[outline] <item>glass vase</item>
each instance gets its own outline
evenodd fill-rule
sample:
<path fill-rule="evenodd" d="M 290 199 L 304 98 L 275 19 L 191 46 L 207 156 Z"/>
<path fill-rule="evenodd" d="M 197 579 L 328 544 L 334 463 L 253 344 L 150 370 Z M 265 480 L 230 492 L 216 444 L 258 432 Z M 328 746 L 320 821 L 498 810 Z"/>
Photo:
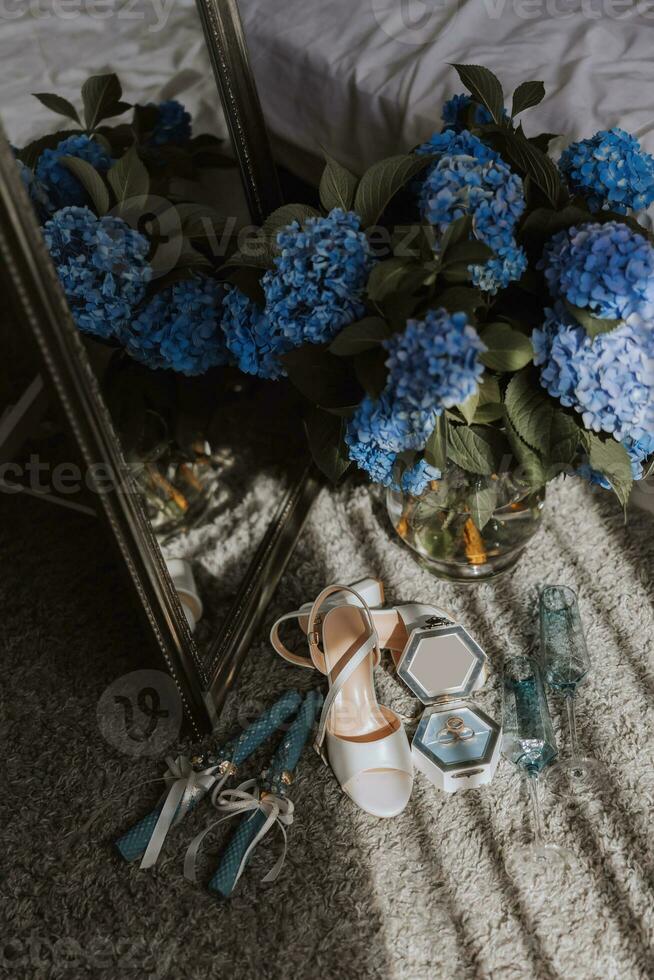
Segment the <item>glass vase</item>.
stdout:
<path fill-rule="evenodd" d="M 512 568 L 540 527 L 545 496 L 545 488 L 534 489 L 526 484 L 512 471 L 486 476 L 471 474 L 450 463 L 440 480 L 432 482 L 420 497 L 392 489 L 387 492 L 387 510 L 395 531 L 425 567 L 438 577 L 457 582 L 472 582 L 486 580 Z"/>

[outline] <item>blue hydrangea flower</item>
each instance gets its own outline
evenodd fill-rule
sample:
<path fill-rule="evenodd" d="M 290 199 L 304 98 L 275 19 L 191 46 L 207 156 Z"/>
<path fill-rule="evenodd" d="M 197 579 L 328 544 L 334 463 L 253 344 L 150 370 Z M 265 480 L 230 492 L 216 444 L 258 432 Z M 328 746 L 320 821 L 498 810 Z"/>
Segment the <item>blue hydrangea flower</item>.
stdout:
<path fill-rule="evenodd" d="M 405 470 L 401 479 L 401 487 L 404 492 L 416 496 L 420 496 L 431 482 L 440 479 L 442 475 L 441 471 L 427 463 L 423 457 L 413 466 Z"/>
<path fill-rule="evenodd" d="M 116 337 L 131 317 L 134 309 L 143 299 L 152 271 L 147 259 L 150 244 L 145 237 L 131 228 L 120 218 L 111 216 L 97 217 L 87 208 L 67 207 L 56 212 L 43 228 L 44 238 L 66 295 L 75 321 L 81 330 L 102 338 Z"/>
<path fill-rule="evenodd" d="M 356 426 L 360 428 L 364 419 L 365 429 L 379 446 L 388 451 L 397 454 L 406 450 L 415 450 L 423 448 L 434 427 L 437 417 L 443 410 L 431 404 L 426 408 L 418 409 L 399 398 L 389 383 L 378 400 L 364 399 L 354 416 Z"/>
<path fill-rule="evenodd" d="M 639 141 L 633 136 L 618 128 L 597 132 L 592 138 L 573 143 L 563 153 L 558 164 L 573 191 L 584 196 L 591 211 L 610 210 L 625 214 L 629 210 L 640 211 L 648 208 L 654 200 L 654 157 L 642 150 Z"/>
<path fill-rule="evenodd" d="M 498 154 L 467 130 L 456 131 L 449 129 L 439 133 L 435 133 L 424 143 L 418 146 L 414 152 L 419 155 L 428 155 L 443 156 L 448 154 L 453 155 L 464 155 L 473 156 L 480 164 L 501 159 Z"/>
<path fill-rule="evenodd" d="M 472 102 L 471 96 L 463 93 L 453 96 L 445 102 L 442 109 L 441 117 L 445 130 L 453 130 L 458 133 L 465 128 L 464 116 L 465 111 Z M 479 126 L 493 123 L 492 116 L 485 106 L 476 103 L 473 118 L 473 123 Z M 502 115 L 506 119 L 510 118 L 505 108 Z"/>
<path fill-rule="evenodd" d="M 650 437 L 654 430 L 654 328 L 627 324 L 591 339 L 568 313 L 561 302 L 548 311 L 542 328 L 534 330 L 532 337 L 535 354 L 534 361 L 541 369 L 540 376 L 541 384 L 566 407 L 571 407 L 581 414 L 584 425 L 588 430 L 611 433 L 619 442 L 629 438 L 635 441 Z"/>
<path fill-rule="evenodd" d="M 378 402 L 367 396 L 363 399 L 347 427 L 345 437 L 349 458 L 368 474 L 372 482 L 388 487 L 393 484 L 393 472 L 397 457 L 397 450 L 390 449 L 386 441 L 386 436 L 383 430 L 392 426 L 389 422 L 391 407 L 388 399 L 383 396 Z"/>
<path fill-rule="evenodd" d="M 467 131 L 456 133 L 450 130 L 434 136 L 428 143 L 418 148 L 419 153 L 436 153 L 440 157 L 422 180 L 419 198 L 419 205 L 422 216 L 443 233 L 451 223 L 466 215 L 472 215 L 474 236 L 489 246 L 498 257 L 483 266 L 471 266 L 471 274 L 475 283 L 492 294 L 521 276 L 527 266 L 526 256 L 515 240 L 516 226 L 526 207 L 521 180 L 496 153 Z"/>
<path fill-rule="evenodd" d="M 398 454 L 407 450 L 422 450 L 434 428 L 437 418 L 444 410 L 466 400 L 474 391 L 483 369 L 477 355 L 486 349 L 463 313 L 450 314 L 441 309 L 428 311 L 424 321 L 410 320 L 403 334 L 396 335 L 385 343 L 389 356 L 386 363 L 389 371 L 387 384 L 378 401 L 367 397 L 362 401 L 347 427 L 346 442 L 349 448 L 349 457 L 377 483 L 398 488 L 393 475 Z M 422 461 L 403 474 L 402 488 L 418 496 L 428 481 L 440 478 L 440 473 Z"/>
<path fill-rule="evenodd" d="M 403 333 L 395 335 L 384 343 L 389 353 L 387 364 L 389 370 L 387 390 L 392 391 L 394 399 L 402 404 L 403 409 L 410 412 L 412 421 L 423 418 L 426 412 L 441 411 L 466 401 L 474 392 L 484 368 L 478 357 L 486 348 L 463 312 L 449 313 L 445 309 L 428 310 L 423 321 L 409 320 Z"/>
<path fill-rule="evenodd" d="M 40 154 L 35 171 L 37 177 L 45 186 L 54 206 L 58 208 L 69 206 L 83 206 L 89 204 L 89 198 L 83 186 L 71 172 L 59 162 L 62 157 L 70 156 L 85 160 L 101 173 L 106 173 L 114 162 L 100 143 L 86 135 L 80 134 L 63 139 L 54 149 L 46 149 Z"/>
<path fill-rule="evenodd" d="M 44 184 L 36 178 L 32 170 L 21 161 L 17 159 L 16 161 L 23 184 L 28 192 L 40 221 L 47 220 L 54 210 L 54 208 Z"/>
<path fill-rule="evenodd" d="M 226 286 L 223 307 L 222 327 L 227 347 L 233 356 L 239 369 L 245 373 L 268 379 L 276 379 L 286 375 L 279 356 L 291 349 L 293 345 L 281 332 L 266 311 L 262 310 L 257 304 L 237 288 Z"/>
<path fill-rule="evenodd" d="M 539 267 L 543 269 L 550 291 L 554 298 L 565 298 L 573 305 L 587 309 L 597 318 L 620 319 L 651 323 L 654 319 L 654 249 L 646 238 L 619 221 L 603 223 L 589 223 L 557 233 L 547 245 Z"/>
<path fill-rule="evenodd" d="M 343 327 L 361 317 L 365 309 L 363 300 L 366 283 L 373 264 L 373 256 L 367 238 L 360 230 L 359 215 L 336 208 L 326 217 L 308 218 L 301 228 L 297 220 L 277 234 L 277 241 L 281 254 L 275 258 L 275 269 L 264 273 L 262 284 L 266 299 L 266 314 L 293 347 L 308 343 L 323 343 L 332 340 Z"/>
<path fill-rule="evenodd" d="M 654 454 L 654 431 L 643 435 L 638 439 L 627 438 L 623 443 L 631 459 L 632 467 L 632 473 L 634 480 L 638 480 L 642 478 L 644 474 L 644 463 L 650 459 Z"/>
<path fill-rule="evenodd" d="M 169 369 L 190 376 L 202 374 L 215 366 L 226 364 L 230 360 L 221 327 L 223 287 L 213 279 L 206 276 L 199 276 L 192 279 L 176 282 L 154 295 L 122 333 L 120 338 L 131 356 L 152 369 Z"/>
<path fill-rule="evenodd" d="M 483 265 L 475 265 L 470 267 L 472 282 L 483 291 L 494 294 L 500 289 L 506 288 L 512 281 L 519 281 L 528 268 L 528 260 L 525 250 L 514 242 L 505 246 L 497 247 L 496 256 L 490 259 Z"/>
<path fill-rule="evenodd" d="M 167 100 L 156 105 L 150 102 L 148 106 L 157 108 L 158 112 L 157 121 L 149 138 L 150 143 L 157 146 L 168 144 L 183 144 L 189 141 L 192 134 L 191 115 L 178 100 Z"/>
<path fill-rule="evenodd" d="M 462 93 L 453 96 L 445 102 L 442 109 L 441 118 L 446 129 L 452 129 L 460 133 L 464 129 L 463 115 L 465 111 L 472 102 L 471 96 Z M 485 106 L 477 104 L 475 108 L 473 119 L 477 125 L 484 125 L 493 122 L 491 115 Z"/>
<path fill-rule="evenodd" d="M 376 401 L 369 397 L 364 398 L 348 425 L 345 438 L 351 460 L 367 473 L 374 482 L 419 496 L 429 481 L 441 478 L 440 470 L 430 466 L 422 459 L 403 472 L 400 483 L 396 480 L 396 465 L 398 454 L 404 450 L 422 448 L 433 429 L 438 412 L 434 411 L 425 414 L 425 426 L 419 431 L 413 431 L 410 427 L 409 415 L 388 389 Z M 431 421 L 427 423 L 427 415 Z"/>

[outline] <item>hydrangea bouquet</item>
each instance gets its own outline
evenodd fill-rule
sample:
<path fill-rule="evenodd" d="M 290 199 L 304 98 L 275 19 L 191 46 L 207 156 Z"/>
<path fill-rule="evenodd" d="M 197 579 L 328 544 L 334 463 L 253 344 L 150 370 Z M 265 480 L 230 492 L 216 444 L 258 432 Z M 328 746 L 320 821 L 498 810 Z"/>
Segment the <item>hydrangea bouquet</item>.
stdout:
<path fill-rule="evenodd" d="M 306 397 L 306 429 L 315 461 L 334 481 L 355 467 L 408 502 L 397 527 L 415 504 L 448 487 L 447 506 L 463 512 L 466 555 L 485 555 L 481 534 L 499 507 L 519 508 L 526 494 L 541 494 L 548 481 L 565 472 L 613 490 L 625 507 L 634 481 L 647 474 L 654 451 L 654 244 L 641 219 L 654 198 L 654 159 L 620 128 L 603 131 L 569 146 L 556 162 L 548 152 L 554 134 L 527 135 L 521 116 L 545 97 L 542 82 L 525 82 L 514 91 L 509 113 L 500 81 L 484 67 L 456 65 L 467 94 L 455 95 L 442 107 L 443 128 L 412 150 L 375 163 L 360 178 L 329 157 L 319 188 L 319 206 L 286 204 L 227 258 L 213 256 L 195 222 L 207 209 L 178 189 L 199 186 L 204 159 L 218 151 L 208 138 L 192 138 L 189 117 L 178 103 L 135 107 L 132 125 L 103 126 L 101 121 L 128 110 L 115 75 L 91 79 L 83 86 L 84 126 L 73 106 L 57 96 L 39 96 L 50 108 L 72 119 L 80 128 L 55 134 L 17 152 L 23 178 L 43 223 L 45 238 L 81 331 L 118 345 L 146 367 L 197 375 L 224 363 L 263 379 L 287 378 Z M 165 201 L 155 227 L 171 216 L 179 234 L 173 262 L 151 227 L 152 195 Z"/>
<path fill-rule="evenodd" d="M 286 374 L 314 406 L 306 420 L 315 461 L 334 479 L 355 465 L 377 483 L 415 499 L 434 490 L 451 471 L 470 477 L 460 482 L 473 533 L 482 531 L 498 503 L 499 474 L 508 468 L 521 486 L 535 491 L 563 472 L 612 488 L 624 506 L 654 451 L 654 245 L 638 217 L 654 200 L 654 158 L 643 151 L 635 138 L 618 129 L 603 131 L 568 147 L 557 162 L 547 153 L 553 134 L 527 135 L 521 116 L 545 95 L 542 82 L 526 82 L 516 89 L 509 114 L 500 81 L 483 66 L 454 66 L 469 93 L 452 97 L 442 109 L 443 128 L 410 152 L 377 162 L 360 178 L 329 158 L 320 185 L 321 210 L 290 204 L 271 216 L 251 247 L 232 258 L 256 271 L 257 283 L 248 295 L 228 287 L 223 325 L 229 349 L 242 369 L 271 379 Z"/>

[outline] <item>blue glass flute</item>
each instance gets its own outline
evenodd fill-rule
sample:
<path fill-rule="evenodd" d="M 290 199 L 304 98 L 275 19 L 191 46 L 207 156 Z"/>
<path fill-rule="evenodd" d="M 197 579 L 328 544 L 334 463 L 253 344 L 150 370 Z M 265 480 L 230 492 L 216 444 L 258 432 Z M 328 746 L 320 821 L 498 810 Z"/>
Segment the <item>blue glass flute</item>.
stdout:
<path fill-rule="evenodd" d="M 575 702 L 578 687 L 585 680 L 590 668 L 590 658 L 575 592 L 566 586 L 545 586 L 541 592 L 539 605 L 541 644 L 541 663 L 547 685 L 554 691 L 565 697 L 571 744 L 571 755 L 558 761 L 547 774 L 548 786 L 559 795 L 564 795 L 574 787 L 579 788 L 590 785 L 602 776 L 602 766 L 598 761 L 582 755 L 579 748 L 576 723 Z"/>
<path fill-rule="evenodd" d="M 540 796 L 540 774 L 556 759 L 557 747 L 551 718 L 548 708 L 539 667 L 533 658 L 526 656 L 515 656 L 504 662 L 502 754 L 527 778 L 533 814 L 533 840 L 530 845 L 514 849 L 510 861 L 518 873 L 549 870 L 557 866 L 566 867 L 571 863 L 572 855 L 569 851 L 545 839 Z"/>

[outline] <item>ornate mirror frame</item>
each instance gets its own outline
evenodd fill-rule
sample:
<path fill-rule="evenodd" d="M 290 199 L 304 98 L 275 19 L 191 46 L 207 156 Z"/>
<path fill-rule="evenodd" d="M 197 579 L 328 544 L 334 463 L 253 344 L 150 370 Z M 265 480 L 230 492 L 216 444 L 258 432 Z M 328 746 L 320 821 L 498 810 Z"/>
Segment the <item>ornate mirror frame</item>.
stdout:
<path fill-rule="evenodd" d="M 247 652 L 252 637 L 290 557 L 322 480 L 311 464 L 291 476 L 287 495 L 282 499 L 250 565 L 228 615 L 211 646 L 207 668 L 197 648 L 142 503 L 131 476 L 102 395 L 52 263 L 8 141 L 0 129 L 0 284 L 24 325 L 28 327 L 39 351 L 45 388 L 59 404 L 87 471 L 111 473 L 110 488 L 97 493 L 98 508 L 119 550 L 157 651 L 179 690 L 187 721 L 195 737 L 212 729 Z M 236 0 L 196 0 L 253 222 L 258 224 L 283 201 L 251 69 Z"/>

